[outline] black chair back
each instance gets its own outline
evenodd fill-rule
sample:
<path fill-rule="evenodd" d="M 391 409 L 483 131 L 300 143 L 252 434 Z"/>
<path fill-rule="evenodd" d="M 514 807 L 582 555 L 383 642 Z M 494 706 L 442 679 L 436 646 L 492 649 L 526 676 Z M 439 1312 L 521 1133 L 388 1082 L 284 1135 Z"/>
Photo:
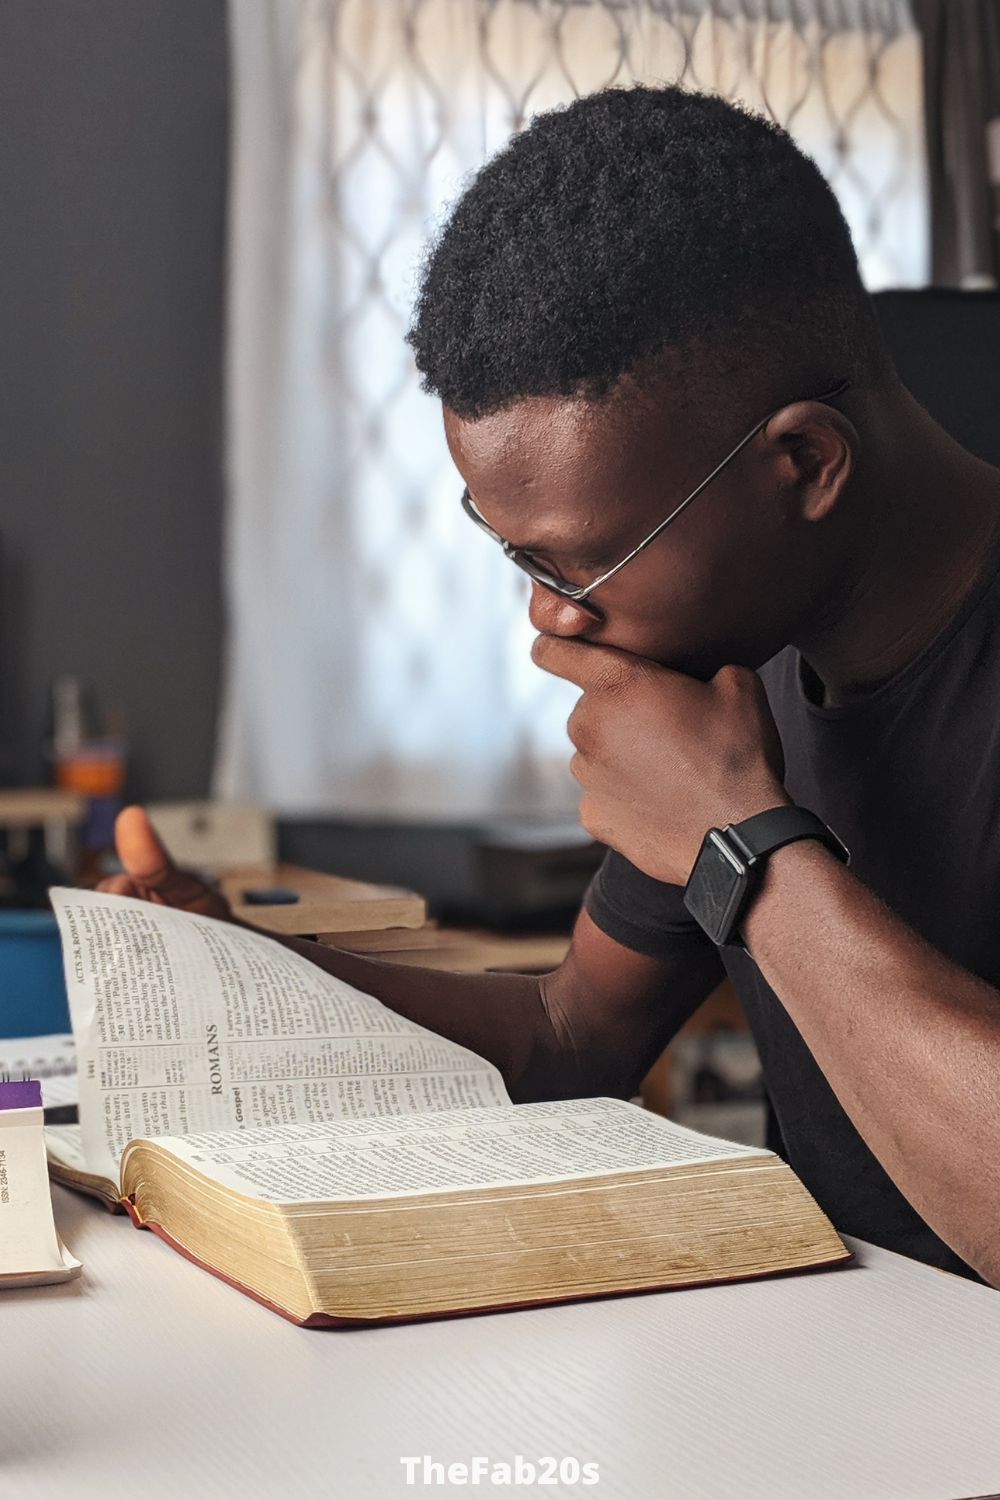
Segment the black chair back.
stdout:
<path fill-rule="evenodd" d="M 876 293 L 873 301 L 902 380 L 936 420 L 970 451 L 1000 468 L 1000 291 L 967 292 L 933 288 Z"/>

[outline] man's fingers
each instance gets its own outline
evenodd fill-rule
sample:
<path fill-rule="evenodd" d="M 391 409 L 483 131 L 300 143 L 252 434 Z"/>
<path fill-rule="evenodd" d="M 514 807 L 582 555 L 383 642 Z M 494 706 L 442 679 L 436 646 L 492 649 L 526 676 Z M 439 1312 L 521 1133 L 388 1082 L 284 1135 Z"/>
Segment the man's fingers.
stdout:
<path fill-rule="evenodd" d="M 627 653 L 614 648 L 566 638 L 542 634 L 536 637 L 532 647 L 532 658 L 535 664 L 551 674 L 572 682 L 586 691 L 620 684 L 634 659 Z"/>
<path fill-rule="evenodd" d="M 140 893 L 137 887 L 128 875 L 117 875 L 106 878 L 98 883 L 96 889 L 100 892 L 133 897 L 138 897 Z"/>
<path fill-rule="evenodd" d="M 115 840 L 117 852 L 127 878 L 133 883 L 150 890 L 158 889 L 177 876 L 177 871 L 167 851 L 158 837 L 144 809 L 138 806 L 129 806 L 119 814 L 115 826 Z"/>

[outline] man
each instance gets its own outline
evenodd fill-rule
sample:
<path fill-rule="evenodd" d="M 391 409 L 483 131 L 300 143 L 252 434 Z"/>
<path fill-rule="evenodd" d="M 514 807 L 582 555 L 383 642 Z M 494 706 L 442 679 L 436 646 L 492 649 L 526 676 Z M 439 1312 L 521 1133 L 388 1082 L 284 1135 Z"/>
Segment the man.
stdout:
<path fill-rule="evenodd" d="M 1000 673 L 1000 473 L 961 450 L 898 383 L 861 284 L 848 233 L 828 186 L 782 132 L 719 101 L 668 89 L 606 92 L 539 119 L 484 168 L 460 201 L 427 264 L 411 341 L 427 387 L 442 398 L 449 448 L 467 486 L 463 504 L 531 575 L 536 664 L 584 690 L 570 720 L 583 823 L 612 850 L 591 888 L 564 965 L 544 979 L 429 975 L 300 945 L 319 964 L 497 1063 L 515 1099 L 630 1092 L 677 1028 L 728 971 L 753 1027 L 787 1158 L 839 1229 L 1000 1286 L 1000 720 L 995 711 Z M 172 868 L 136 808 L 119 823 L 123 875 L 112 888 L 226 916 L 218 898 Z"/>

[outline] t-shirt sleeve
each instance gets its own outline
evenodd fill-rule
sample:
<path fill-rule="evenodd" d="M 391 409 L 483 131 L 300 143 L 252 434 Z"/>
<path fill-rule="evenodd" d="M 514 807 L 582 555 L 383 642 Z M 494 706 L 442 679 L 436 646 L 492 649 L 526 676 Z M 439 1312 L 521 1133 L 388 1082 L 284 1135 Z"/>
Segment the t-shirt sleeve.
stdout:
<path fill-rule="evenodd" d="M 712 947 L 711 942 L 683 904 L 683 888 L 658 881 L 645 874 L 612 849 L 606 856 L 586 893 L 584 907 L 593 922 L 613 940 L 634 951 L 655 958 L 668 958 L 689 954 L 700 946 Z"/>

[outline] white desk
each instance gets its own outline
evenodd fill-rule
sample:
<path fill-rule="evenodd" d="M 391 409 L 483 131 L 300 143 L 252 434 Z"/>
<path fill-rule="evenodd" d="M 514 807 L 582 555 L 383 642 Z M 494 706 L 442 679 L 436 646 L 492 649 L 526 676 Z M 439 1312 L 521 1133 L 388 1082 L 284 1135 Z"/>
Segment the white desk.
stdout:
<path fill-rule="evenodd" d="M 63 1287 L 4 1293 L 0 1302 L 0 1494 L 13 1500 L 111 1500 L 130 1493 L 147 1500 L 295 1500 L 312 1495 L 349 1500 L 401 1496 L 592 1496 L 599 1500 L 950 1500 L 1000 1491 L 1000 1294 L 861 1245 L 857 1267 L 808 1276 L 427 1324 L 348 1332 L 301 1331 L 223 1285 L 130 1224 L 56 1188 L 56 1219 L 69 1246 L 86 1263 L 83 1280 Z M 425 1454 L 448 1463 L 483 1455 L 511 1463 L 517 1454 L 597 1461 L 601 1478 L 595 1487 L 405 1486 L 399 1458 Z"/>

